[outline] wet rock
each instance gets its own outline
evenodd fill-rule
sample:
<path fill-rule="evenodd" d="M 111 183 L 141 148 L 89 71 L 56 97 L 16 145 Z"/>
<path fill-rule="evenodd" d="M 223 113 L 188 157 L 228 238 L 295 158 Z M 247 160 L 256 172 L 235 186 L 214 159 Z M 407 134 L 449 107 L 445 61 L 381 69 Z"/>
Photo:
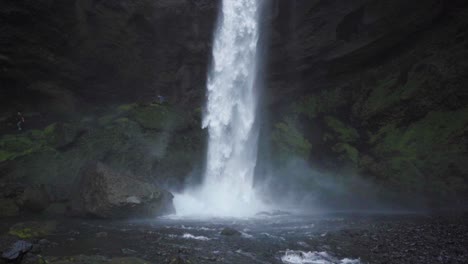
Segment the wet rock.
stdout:
<path fill-rule="evenodd" d="M 98 234 L 97 232 L 95 236 L 98 238 L 105 238 L 109 235 L 108 234 L 107 232 L 99 232 Z"/>
<path fill-rule="evenodd" d="M 55 257 L 47 258 L 47 263 L 54 264 L 150 264 L 151 262 L 141 259 L 133 257 L 115 258 L 111 259 L 101 256 L 93 256 L 77 255 L 79 256 L 58 257 L 60 258 Z"/>
<path fill-rule="evenodd" d="M 45 260 L 44 259 L 41 255 L 36 255 L 29 252 L 22 258 L 21 264 L 46 264 Z"/>
<path fill-rule="evenodd" d="M 12 245 L 7 250 L 2 253 L 2 258 L 8 261 L 14 261 L 18 259 L 32 249 L 33 245 L 32 244 L 28 242 L 23 240 L 18 240 L 20 241 L 17 241 Z"/>
<path fill-rule="evenodd" d="M 13 226 L 9 229 L 9 234 L 23 239 L 38 238 L 46 236 L 52 233 L 56 228 L 56 222 L 52 221 L 42 222 L 37 222 L 33 221 L 31 222 L 26 222 L 18 223 Z"/>
<path fill-rule="evenodd" d="M 121 251 L 123 254 L 128 255 L 136 255 L 137 253 L 137 251 L 127 248 L 122 248 Z"/>
<path fill-rule="evenodd" d="M 105 257 L 101 256 L 91 256 L 79 255 L 77 256 L 56 257 L 47 257 L 46 259 L 47 263 L 54 264 L 85 264 L 83 263 L 90 264 L 100 264 L 109 263 L 109 259 Z"/>
<path fill-rule="evenodd" d="M 45 239 L 41 239 L 37 242 L 42 246 L 46 246 L 50 244 L 51 242 L 49 240 Z"/>
<path fill-rule="evenodd" d="M 30 253 L 37 254 L 41 253 L 42 250 L 42 246 L 39 244 L 33 244 L 32 249 L 31 248 Z"/>
<path fill-rule="evenodd" d="M 241 236 L 242 234 L 242 233 L 232 228 L 227 227 L 223 229 L 220 234 L 224 236 Z"/>
<path fill-rule="evenodd" d="M 181 256 L 177 256 L 177 257 L 172 258 L 169 263 L 172 264 L 186 264 L 190 263 L 190 262 L 186 260 L 182 257 Z"/>
<path fill-rule="evenodd" d="M 110 261 L 109 264 L 150 264 L 150 262 L 142 259 L 131 257 L 128 257 L 124 258 L 115 258 Z"/>
<path fill-rule="evenodd" d="M 154 217 L 175 212 L 172 201 L 173 197 L 172 194 L 149 183 L 136 179 L 132 176 L 118 173 L 101 163 L 93 163 L 86 166 L 82 169 L 76 193 L 74 194 L 71 209 L 73 215 L 82 216 L 90 216 L 102 218 L 119 218 L 142 217 Z"/>

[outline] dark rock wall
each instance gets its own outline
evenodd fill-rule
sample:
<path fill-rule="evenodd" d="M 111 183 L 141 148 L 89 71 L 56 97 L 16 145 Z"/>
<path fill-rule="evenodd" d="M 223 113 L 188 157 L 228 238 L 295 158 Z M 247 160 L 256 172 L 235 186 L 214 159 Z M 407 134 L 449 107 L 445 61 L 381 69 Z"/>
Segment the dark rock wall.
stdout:
<path fill-rule="evenodd" d="M 402 203 L 410 200 L 433 206 L 448 204 L 460 206 L 468 191 L 467 149 L 468 103 L 468 4 L 461 0 L 270 0 L 263 22 L 265 28 L 262 50 L 265 64 L 262 103 L 262 129 L 259 171 L 277 176 L 273 185 L 298 190 L 297 195 L 325 193 L 322 199 L 331 199 L 330 191 L 321 181 L 328 179 L 353 195 L 369 199 L 363 181 L 377 197 Z M 164 183 L 174 182 L 179 187 L 194 168 L 202 171 L 204 144 L 200 121 L 211 52 L 211 44 L 220 1 L 208 0 L 33 0 L 0 0 L 0 115 L 1 131 L 0 171 L 3 179 L 30 179 L 36 184 L 61 181 L 64 185 L 72 183 L 81 165 L 91 160 L 101 161 L 119 170 L 128 170 L 138 176 Z M 15 124 L 9 116 L 21 109 L 26 116 L 26 133 L 15 135 Z M 148 104 L 159 94 L 168 97 L 167 105 Z M 309 169 L 297 172 L 291 169 L 298 160 Z M 337 194 L 337 201 L 344 201 L 342 191 Z M 142 104 L 121 105 L 135 102 Z"/>
<path fill-rule="evenodd" d="M 1 0 L 0 5 L 0 78 L 2 111 L 21 109 L 25 111 L 48 113 L 83 111 L 87 103 L 104 105 L 113 101 L 151 101 L 158 93 L 168 97 L 173 101 L 192 105 L 200 105 L 203 98 L 207 67 L 211 52 L 210 46 L 217 13 L 217 1 L 189 0 L 170 1 L 166 0 L 153 1 L 149 0 L 135 1 L 119 0 L 75 0 L 65 1 L 43 0 Z"/>
<path fill-rule="evenodd" d="M 310 167 L 327 175 L 332 171 L 337 181 L 356 195 L 368 191 L 352 185 L 351 175 L 359 175 L 359 179 L 372 184 L 378 195 L 394 201 L 416 201 L 430 206 L 449 205 L 462 206 L 468 191 L 468 171 L 465 165 L 468 160 L 468 91 L 467 87 L 468 57 L 467 25 L 468 9 L 466 2 L 433 0 L 415 1 L 304 1 L 279 1 L 273 27 L 266 97 L 270 105 L 268 112 L 271 119 L 263 125 L 269 133 L 265 133 L 274 149 L 273 159 L 281 160 L 285 165 L 295 157 L 306 161 Z M 310 174 L 308 187 L 319 188 L 316 178 Z M 291 171 L 279 173 L 284 177 L 293 177 Z"/>

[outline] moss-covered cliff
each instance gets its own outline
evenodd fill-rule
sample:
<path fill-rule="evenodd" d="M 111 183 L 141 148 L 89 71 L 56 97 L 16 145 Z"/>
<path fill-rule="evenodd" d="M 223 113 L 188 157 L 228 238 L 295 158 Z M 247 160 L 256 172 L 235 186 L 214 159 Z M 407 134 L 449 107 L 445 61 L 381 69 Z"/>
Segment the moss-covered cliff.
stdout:
<path fill-rule="evenodd" d="M 280 10 L 275 23 L 288 26 L 289 33 L 278 28 L 274 30 L 273 55 L 270 65 L 271 73 L 267 90 L 271 103 L 272 121 L 264 128 L 272 131 L 271 142 L 276 153 L 273 158 L 304 159 L 314 169 L 336 173 L 342 177 L 359 174 L 364 180 L 376 185 L 380 196 L 396 202 L 411 198 L 432 206 L 450 205 L 462 206 L 468 192 L 468 170 L 465 165 L 468 161 L 468 92 L 467 86 L 468 58 L 468 6 L 461 1 L 429 1 L 355 1 L 351 3 L 343 1 L 297 1 L 295 5 L 288 5 L 289 16 Z M 285 72 L 284 63 L 291 65 Z M 291 38 L 284 38 L 282 34 L 289 34 Z M 312 182 L 315 176 L 309 175 Z"/>

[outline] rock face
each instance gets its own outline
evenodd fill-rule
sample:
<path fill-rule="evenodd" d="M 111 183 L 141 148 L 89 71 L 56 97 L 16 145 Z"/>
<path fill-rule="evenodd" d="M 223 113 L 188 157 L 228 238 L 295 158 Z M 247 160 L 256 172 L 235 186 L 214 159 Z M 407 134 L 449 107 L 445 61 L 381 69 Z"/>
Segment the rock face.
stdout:
<path fill-rule="evenodd" d="M 58 1 L 39 0 L 18 2 L 2 1 L 0 11 L 3 37 L 0 43 L 0 77 L 2 88 L 0 100 L 2 110 L 15 107 L 56 115 L 67 115 L 81 109 L 76 106 L 80 103 L 98 100 L 102 102 L 120 101 L 124 99 L 137 100 L 151 100 L 159 93 L 175 101 L 181 101 L 193 103 L 203 99 L 206 70 L 209 61 L 211 40 L 216 19 L 218 1 L 194 0 L 184 0 L 178 1 L 156 0 L 128 1 L 124 0 L 108 1 L 77 0 L 70 4 L 65 4 Z"/>
<path fill-rule="evenodd" d="M 101 163 L 94 163 L 86 166 L 81 170 L 81 174 L 77 186 L 77 192 L 74 196 L 72 202 L 72 214 L 86 216 L 92 216 L 102 218 L 121 218 L 144 217 L 154 217 L 166 214 L 174 213 L 174 208 L 172 202 L 172 194 L 153 185 L 133 178 L 129 175 L 120 174 L 113 171 L 108 167 Z"/>
<path fill-rule="evenodd" d="M 274 187 L 296 190 L 299 197 L 313 193 L 324 201 L 330 201 L 336 189 L 338 202 L 350 200 L 343 196 L 343 189 L 355 197 L 371 190 L 386 199 L 406 205 L 408 201 L 418 201 L 430 206 L 463 205 L 468 192 L 468 129 L 468 77 L 468 3 L 461 0 L 427 0 L 417 1 L 395 0 L 272 0 L 262 23 L 270 31 L 263 35 L 268 47 L 261 50 L 266 65 L 262 104 L 267 115 L 261 118 L 262 130 L 258 174 L 263 176 L 262 169 L 276 172 Z M 204 135 L 200 122 L 213 34 L 220 0 L 180 0 L 102 1 L 76 0 L 72 5 L 49 0 L 31 1 L 3 1 L 0 5 L 0 15 L 2 38 L 0 42 L 0 133 L 0 180 L 35 185 L 45 184 L 51 203 L 65 203 L 81 167 L 89 161 L 101 161 L 117 171 L 129 171 L 143 180 L 182 187 L 188 175 L 201 175 L 204 149 Z M 8 187 L 0 199 L 0 207 L 6 208 L 7 215 L 17 215 L 23 208 L 15 189 Z M 23 108 L 26 120 L 24 133 L 16 134 L 14 123 L 7 112 L 14 112 Z M 167 97 L 167 105 L 150 104 L 158 93 Z M 47 203 L 30 200 L 30 209 L 42 209 Z M 304 164 L 304 171 L 293 164 L 298 160 Z M 310 167 L 323 174 L 310 173 Z M 372 187 L 364 190 L 362 182 Z M 360 182 L 352 180 L 356 174 Z"/>
<path fill-rule="evenodd" d="M 20 208 L 30 211 L 40 211 L 49 203 L 63 203 L 70 199 L 70 189 L 74 189 L 80 169 L 90 161 L 100 161 L 119 172 L 128 172 L 142 180 L 175 187 L 182 185 L 185 177 L 202 166 L 204 134 L 199 123 L 201 113 L 194 111 L 189 113 L 171 105 L 145 104 L 127 104 L 109 108 L 105 113 L 63 123 L 58 122 L 49 125 L 42 129 L 32 129 L 20 134 L 11 134 L 0 137 L 0 163 L 3 173 L 0 180 L 3 192 L 0 196 L 10 200 L 15 200 Z M 66 138 L 63 145 L 55 142 L 62 142 Z"/>
<path fill-rule="evenodd" d="M 284 168 L 298 160 L 305 161 L 304 174 L 294 165 L 278 173 L 278 180 L 287 173 L 289 182 L 298 182 L 294 190 L 303 190 L 300 195 L 311 193 L 324 194 L 323 201 L 330 201 L 330 194 L 347 190 L 354 196 L 366 193 L 371 189 L 387 200 L 407 205 L 411 204 L 431 206 L 463 206 L 468 190 L 468 147 L 468 93 L 466 87 L 468 66 L 466 62 L 468 58 L 468 8 L 466 2 L 430 0 L 418 1 L 359 1 L 336 0 L 324 1 L 305 1 L 278 1 L 274 12 L 267 80 L 265 92 L 269 101 L 270 122 L 264 122 L 265 145 L 273 147 L 276 168 Z M 360 181 L 352 180 L 356 174 Z M 363 182 L 371 185 L 365 189 Z M 259 153 L 269 152 L 267 148 Z M 285 186 L 277 182 L 276 186 Z"/>

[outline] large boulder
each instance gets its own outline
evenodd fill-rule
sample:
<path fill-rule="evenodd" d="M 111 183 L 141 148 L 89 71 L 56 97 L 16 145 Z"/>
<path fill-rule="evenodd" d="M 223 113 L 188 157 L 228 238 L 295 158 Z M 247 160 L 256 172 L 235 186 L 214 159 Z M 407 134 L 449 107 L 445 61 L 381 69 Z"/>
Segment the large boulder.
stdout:
<path fill-rule="evenodd" d="M 77 188 L 72 200 L 71 207 L 71 214 L 78 216 L 89 216 L 101 218 L 122 218 L 145 217 L 154 217 L 175 212 L 172 201 L 173 198 L 172 194 L 152 184 L 136 179 L 130 175 L 118 173 L 101 163 L 91 163 L 82 168 L 78 181 Z"/>

